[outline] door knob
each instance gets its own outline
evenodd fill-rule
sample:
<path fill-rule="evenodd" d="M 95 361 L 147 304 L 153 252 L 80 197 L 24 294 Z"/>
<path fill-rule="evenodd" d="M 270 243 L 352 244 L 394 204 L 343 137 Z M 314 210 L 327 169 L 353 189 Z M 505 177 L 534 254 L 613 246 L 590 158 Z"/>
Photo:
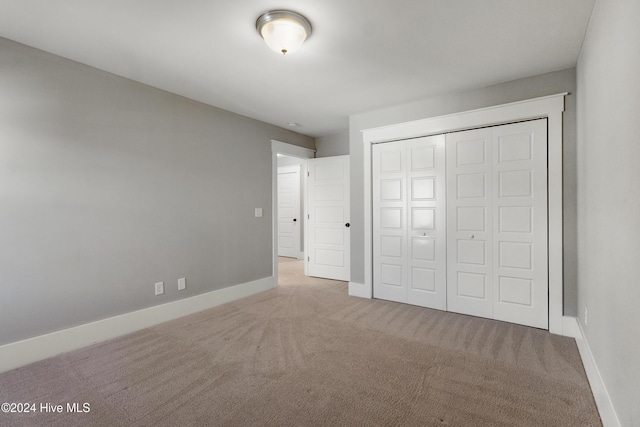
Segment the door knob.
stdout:
<path fill-rule="evenodd" d="M 346 223 L 345 226 L 345 227 L 349 228 L 350 227 L 350 223 Z"/>
<path fill-rule="evenodd" d="M 475 237 L 475 235 L 474 234 L 470 234 L 469 237 L 469 238 L 474 239 Z"/>
<path fill-rule="evenodd" d="M 296 222 L 298 220 L 295 218 L 294 217 L 293 222 Z"/>

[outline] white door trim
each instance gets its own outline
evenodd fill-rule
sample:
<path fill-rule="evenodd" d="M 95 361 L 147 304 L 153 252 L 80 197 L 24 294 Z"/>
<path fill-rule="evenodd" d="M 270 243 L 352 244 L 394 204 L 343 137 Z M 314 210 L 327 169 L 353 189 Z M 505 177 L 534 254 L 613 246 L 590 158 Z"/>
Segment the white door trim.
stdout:
<path fill-rule="evenodd" d="M 272 162 L 272 274 L 275 279 L 275 283 L 278 284 L 278 243 L 277 239 L 278 233 L 277 203 L 278 199 L 277 194 L 277 175 L 278 169 L 277 158 L 277 154 L 281 154 L 304 159 L 313 158 L 315 157 L 316 150 L 306 148 L 290 144 L 275 140 L 271 140 Z M 302 173 L 306 174 L 306 166 L 302 168 Z M 306 238 L 305 240 L 305 253 L 306 251 Z M 306 211 L 306 200 L 304 204 Z M 305 275 L 306 273 L 306 262 L 305 264 Z M 306 215 L 305 211 L 302 215 Z M 306 220 L 305 222 L 305 230 L 306 228 Z M 304 256 L 306 260 L 306 252 Z M 305 197 L 306 199 L 306 190 Z"/>
<path fill-rule="evenodd" d="M 359 288 L 357 293 L 350 290 L 350 295 L 372 298 L 373 289 L 372 272 L 372 189 L 371 166 L 371 146 L 376 143 L 419 137 L 491 125 L 495 125 L 536 118 L 548 118 L 548 168 L 549 262 L 549 332 L 556 334 L 563 334 L 563 237 L 562 208 L 563 200 L 562 177 L 563 160 L 562 139 L 562 114 L 564 110 L 564 97 L 567 93 L 559 94 L 448 115 L 371 129 L 363 130 L 364 170 L 364 241 L 365 281 L 364 286 Z"/>

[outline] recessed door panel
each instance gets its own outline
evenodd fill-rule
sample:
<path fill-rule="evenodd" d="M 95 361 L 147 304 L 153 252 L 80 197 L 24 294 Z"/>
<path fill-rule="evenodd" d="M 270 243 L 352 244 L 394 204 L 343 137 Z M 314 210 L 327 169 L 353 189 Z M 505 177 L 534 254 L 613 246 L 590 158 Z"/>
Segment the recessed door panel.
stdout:
<path fill-rule="evenodd" d="M 436 261 L 436 239 L 431 237 L 413 237 L 411 249 L 412 249 L 412 259 L 420 261 Z"/>
<path fill-rule="evenodd" d="M 329 223 L 333 224 L 338 223 L 343 223 L 345 220 L 345 210 L 344 206 L 318 206 L 315 210 L 315 221 L 320 224 L 325 223 Z"/>
<path fill-rule="evenodd" d="M 402 216 L 404 209 L 402 208 L 382 208 L 379 210 L 380 218 L 380 227 L 386 229 L 394 229 L 401 230 L 403 227 L 403 223 Z"/>
<path fill-rule="evenodd" d="M 532 160 L 532 136 L 530 132 L 525 132 L 525 133 L 510 135 L 498 136 L 499 154 L 499 163 L 524 160 Z"/>
<path fill-rule="evenodd" d="M 404 153 L 403 151 L 389 150 L 385 150 L 380 152 L 376 163 L 379 163 L 379 171 L 381 174 L 398 173 L 402 173 L 403 169 L 403 161 Z"/>
<path fill-rule="evenodd" d="M 402 266 L 393 264 L 387 264 L 385 263 L 381 265 L 381 276 L 380 283 L 384 286 L 391 286 L 395 288 L 404 288 L 403 271 Z"/>
<path fill-rule="evenodd" d="M 472 206 L 459 206 L 457 209 L 457 230 L 462 232 L 467 231 L 471 231 L 482 232 L 486 231 L 486 222 L 485 207 L 481 206 L 480 207 Z"/>
<path fill-rule="evenodd" d="M 388 201 L 402 201 L 402 180 L 396 179 L 388 179 L 380 181 L 380 196 L 381 200 Z"/>
<path fill-rule="evenodd" d="M 456 197 L 460 199 L 471 198 L 486 198 L 486 193 L 485 188 L 486 174 L 482 173 L 477 173 L 465 174 L 463 173 L 456 176 L 457 186 L 456 184 L 457 192 Z"/>
<path fill-rule="evenodd" d="M 436 293 L 436 270 L 427 268 L 413 267 L 411 281 L 413 290 L 432 293 Z"/>
<path fill-rule="evenodd" d="M 502 233 L 531 233 L 533 229 L 533 211 L 531 206 L 499 206 L 498 209 L 499 214 L 498 217 L 498 221 L 499 231 Z"/>
<path fill-rule="evenodd" d="M 422 177 L 418 178 L 412 178 L 412 200 L 416 201 L 423 200 L 434 200 L 435 194 L 435 178 L 427 178 Z"/>
<path fill-rule="evenodd" d="M 499 244 L 499 266 L 508 268 L 531 269 L 532 267 L 532 243 L 524 242 L 513 242 L 501 241 Z"/>
<path fill-rule="evenodd" d="M 476 300 L 486 300 L 486 277 L 484 274 L 480 274 L 463 272 L 458 272 L 457 279 L 457 289 L 456 296 L 464 298 L 473 298 Z"/>
<path fill-rule="evenodd" d="M 498 173 L 499 185 L 499 197 L 528 197 L 532 196 L 532 170 L 517 170 L 515 171 L 502 171 Z"/>
<path fill-rule="evenodd" d="M 532 307 L 532 280 L 519 278 L 501 276 L 498 281 L 499 285 L 499 301 L 502 303 L 519 305 L 528 307 Z"/>
<path fill-rule="evenodd" d="M 380 236 L 380 252 L 382 256 L 386 257 L 390 257 L 401 258 L 403 255 L 403 237 L 399 236 Z"/>
<path fill-rule="evenodd" d="M 411 212 L 412 226 L 412 230 L 435 230 L 435 208 L 412 208 Z"/>
<path fill-rule="evenodd" d="M 423 147 L 416 146 L 410 148 L 411 156 L 411 170 L 416 171 L 432 169 L 436 166 L 435 163 L 436 154 L 435 153 L 435 147 L 431 146 Z"/>
<path fill-rule="evenodd" d="M 342 229 L 317 227 L 315 231 L 315 241 L 320 244 L 327 245 L 343 245 L 345 237 Z"/>
<path fill-rule="evenodd" d="M 328 201 L 332 202 L 343 201 L 345 200 L 345 189 L 341 183 L 336 185 L 320 185 L 316 186 L 315 193 L 315 197 L 316 201 L 323 202 Z"/>
<path fill-rule="evenodd" d="M 476 140 L 461 140 L 456 142 L 456 162 L 457 166 L 480 165 L 485 164 L 486 154 L 486 148 L 487 140 L 483 138 Z"/>
<path fill-rule="evenodd" d="M 466 240 L 462 239 L 457 241 L 458 250 L 457 253 L 457 260 L 458 264 L 468 264 L 486 267 L 486 242 L 475 240 Z"/>

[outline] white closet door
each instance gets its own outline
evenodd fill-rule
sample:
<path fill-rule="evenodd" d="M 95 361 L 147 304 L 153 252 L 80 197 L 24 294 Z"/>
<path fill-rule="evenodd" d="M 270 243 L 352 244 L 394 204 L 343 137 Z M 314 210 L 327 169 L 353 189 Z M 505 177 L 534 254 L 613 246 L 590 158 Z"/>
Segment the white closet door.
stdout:
<path fill-rule="evenodd" d="M 444 135 L 373 145 L 373 209 L 374 297 L 439 309 L 446 309 L 446 238 L 445 169 Z"/>
<path fill-rule="evenodd" d="M 493 314 L 492 252 L 493 214 L 492 151 L 491 128 L 486 128 L 448 134 L 446 138 L 447 174 L 447 210 L 448 214 L 447 243 L 448 270 L 447 275 L 447 309 L 454 312 L 492 318 Z"/>
<path fill-rule="evenodd" d="M 546 119 L 447 134 L 448 226 L 447 248 L 448 252 L 448 273 L 447 306 L 449 311 L 479 316 L 547 329 L 548 325 L 547 182 L 547 134 Z"/>
<path fill-rule="evenodd" d="M 428 137 L 406 141 L 407 167 L 408 215 L 407 222 L 409 231 L 408 236 L 408 253 L 409 257 L 407 274 L 408 288 L 408 303 L 442 310 L 446 310 L 446 244 L 445 143 L 444 135 Z"/>
<path fill-rule="evenodd" d="M 374 267 L 373 276 L 374 282 L 373 297 L 381 299 L 406 303 L 408 298 L 406 273 L 408 260 L 407 249 L 406 155 L 406 145 L 404 141 L 380 144 L 372 146 L 373 200 L 373 247 Z"/>
<path fill-rule="evenodd" d="M 493 144 L 494 240 L 493 244 L 494 260 L 494 319 L 541 328 L 548 329 L 548 291 L 547 158 L 547 126 L 546 119 L 501 126 L 493 128 Z"/>

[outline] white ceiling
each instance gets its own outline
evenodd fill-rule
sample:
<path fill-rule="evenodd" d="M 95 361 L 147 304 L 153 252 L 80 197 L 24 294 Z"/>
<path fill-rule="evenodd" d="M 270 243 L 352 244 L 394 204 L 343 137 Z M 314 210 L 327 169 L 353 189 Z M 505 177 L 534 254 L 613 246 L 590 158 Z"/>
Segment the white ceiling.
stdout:
<path fill-rule="evenodd" d="M 0 0 L 0 36 L 215 106 L 283 127 L 292 121 L 301 124 L 295 131 L 315 137 L 332 135 L 347 131 L 349 115 L 421 99 L 438 94 L 484 86 L 575 66 L 594 0 L 205 0 Z M 287 57 L 280 56 L 268 49 L 254 28 L 258 16 L 271 9 L 290 9 L 306 15 L 314 27 L 311 37 L 299 51 Z"/>

